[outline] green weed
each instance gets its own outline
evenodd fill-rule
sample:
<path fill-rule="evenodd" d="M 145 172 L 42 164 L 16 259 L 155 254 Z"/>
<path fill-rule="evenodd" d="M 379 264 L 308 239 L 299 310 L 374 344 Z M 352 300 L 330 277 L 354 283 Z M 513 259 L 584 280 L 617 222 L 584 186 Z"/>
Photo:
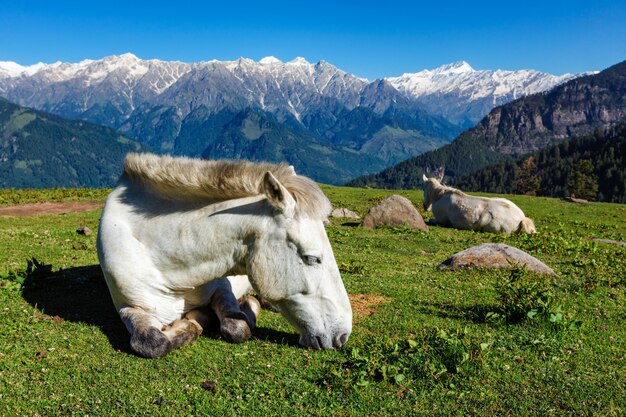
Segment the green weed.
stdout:
<path fill-rule="evenodd" d="M 411 336 L 402 341 L 387 340 L 383 342 L 374 340 L 363 348 L 354 347 L 348 351 L 348 357 L 329 371 L 330 379 L 324 383 L 345 388 L 350 387 L 366 387 L 378 381 L 396 384 L 403 384 L 422 379 L 436 383 L 450 382 L 455 379 L 468 378 L 476 374 L 484 365 L 485 355 L 491 343 L 489 342 L 477 343 L 470 340 L 468 329 L 454 328 L 445 329 L 435 327 L 422 329 L 420 333 Z"/>
<path fill-rule="evenodd" d="M 3 288 L 7 290 L 20 290 L 28 281 L 42 278 L 48 276 L 52 271 L 52 266 L 39 261 L 35 258 L 27 260 L 27 265 L 25 269 L 19 269 L 15 271 L 12 270 L 0 275 L 0 288 Z"/>

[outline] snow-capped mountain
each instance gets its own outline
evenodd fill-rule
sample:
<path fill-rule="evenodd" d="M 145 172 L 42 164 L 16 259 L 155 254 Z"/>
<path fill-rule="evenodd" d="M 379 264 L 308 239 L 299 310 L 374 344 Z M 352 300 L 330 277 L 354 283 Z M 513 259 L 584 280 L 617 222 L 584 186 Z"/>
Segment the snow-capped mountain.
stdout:
<path fill-rule="evenodd" d="M 559 76 L 532 70 L 507 71 L 503 70 L 475 70 L 465 60 L 441 66 L 432 70 L 425 70 L 415 73 L 406 73 L 401 76 L 387 79 L 395 88 L 414 98 L 429 112 L 443 116 L 453 123 L 467 123 L 473 125 L 482 119 L 493 108 L 524 96 L 550 90 L 555 86 L 583 74 L 564 74 Z"/>
<path fill-rule="evenodd" d="M 301 57 L 286 63 L 272 57 L 267 57 L 258 62 L 243 58 L 233 61 L 215 61 L 192 63 L 171 62 L 156 60 L 142 60 L 131 54 L 118 55 L 95 61 L 87 60 L 74 64 L 63 63 L 41 64 L 24 67 L 12 62 L 0 62 L 0 93 L 15 102 L 53 112 L 63 113 L 72 112 L 76 115 L 102 103 L 110 103 L 119 113 L 115 119 L 126 119 L 141 104 L 176 105 L 183 116 L 199 105 L 211 106 L 212 110 L 218 110 L 225 105 L 237 103 L 241 105 L 255 106 L 271 112 L 285 110 L 297 119 L 321 98 L 328 97 L 339 99 L 346 108 L 351 109 L 359 105 L 359 94 L 367 81 L 346 73 L 323 61 L 313 65 Z M 119 120 L 101 121 L 114 127 Z"/>
<path fill-rule="evenodd" d="M 0 61 L 0 94 L 22 105 L 75 117 L 105 103 L 112 106 L 111 119 L 98 121 L 117 128 L 137 107 L 145 103 L 161 105 L 175 104 L 183 117 L 197 105 L 208 105 L 214 110 L 228 104 L 255 106 L 273 113 L 284 111 L 299 120 L 316 111 L 322 99 L 335 99 L 349 111 L 363 104 L 362 93 L 370 81 L 342 71 L 324 61 L 313 64 L 300 57 L 285 63 L 274 57 L 266 57 L 257 62 L 244 58 L 233 61 L 214 61 L 189 63 L 139 59 L 131 53 L 97 60 L 86 60 L 73 64 L 60 62 L 27 66 L 5 61 Z M 572 74 L 554 75 L 533 70 L 506 71 L 502 70 L 474 70 L 465 60 L 436 68 L 386 79 L 394 88 L 415 100 L 432 114 L 443 116 L 457 124 L 469 120 L 475 124 L 494 107 L 523 96 L 547 90 L 577 76 Z M 386 106 L 374 105 L 378 113 L 386 111 Z"/>
<path fill-rule="evenodd" d="M 72 119 L 82 119 L 112 127 L 160 152 L 217 157 L 242 157 L 273 160 L 287 159 L 306 173 L 326 182 L 338 183 L 367 171 L 371 172 L 449 142 L 468 124 L 474 122 L 498 104 L 525 94 L 549 88 L 570 76 L 557 77 L 532 71 L 475 71 L 464 62 L 394 78 L 370 81 L 339 69 L 325 61 L 311 63 L 300 57 L 285 63 L 272 56 L 256 61 L 244 58 L 231 61 L 213 61 L 190 63 L 140 59 L 130 53 L 96 60 L 23 66 L 12 62 L 0 62 L 0 95 L 15 103 Z M 317 165 L 312 156 L 331 165 L 346 165 L 337 174 L 326 168 L 327 177 L 320 176 L 312 167 Z M 309 149 L 308 153 L 296 156 L 296 150 Z"/>

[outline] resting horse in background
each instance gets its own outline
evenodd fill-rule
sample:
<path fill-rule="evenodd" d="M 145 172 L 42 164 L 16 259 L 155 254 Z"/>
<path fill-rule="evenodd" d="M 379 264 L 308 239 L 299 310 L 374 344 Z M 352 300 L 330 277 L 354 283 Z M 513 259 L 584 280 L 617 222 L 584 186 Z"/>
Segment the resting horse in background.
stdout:
<path fill-rule="evenodd" d="M 236 299 L 245 292 L 235 278 L 221 278 L 230 275 L 245 274 L 256 292 L 284 315 L 300 334 L 300 344 L 307 347 L 324 348 L 340 347 L 346 343 L 353 327 L 351 307 L 323 223 L 332 206 L 318 186 L 308 178 L 299 176 L 287 165 L 257 164 L 241 161 L 212 161 L 145 154 L 129 154 L 125 160 L 123 173 L 116 187 L 108 197 L 101 218 L 97 242 L 99 260 L 116 309 L 131 335 L 131 348 L 140 355 L 148 357 L 163 356 L 173 349 L 193 341 L 202 331 L 207 318 L 207 306 L 214 310 L 220 320 L 222 333 L 232 333 L 236 338 L 242 328 L 251 327 L 258 311 L 258 304 L 248 298 L 238 305 Z"/>
<path fill-rule="evenodd" d="M 535 233 L 536 229 L 532 220 L 524 215 L 523 211 L 511 201 L 503 198 L 493 198 L 479 197 L 468 195 L 457 189 L 443 185 L 436 178 L 428 178 L 423 174 L 424 188 L 424 209 L 428 211 L 431 207 L 436 223 L 443 226 L 459 229 L 491 232 L 496 233 L 509 233 L 516 232 Z"/>

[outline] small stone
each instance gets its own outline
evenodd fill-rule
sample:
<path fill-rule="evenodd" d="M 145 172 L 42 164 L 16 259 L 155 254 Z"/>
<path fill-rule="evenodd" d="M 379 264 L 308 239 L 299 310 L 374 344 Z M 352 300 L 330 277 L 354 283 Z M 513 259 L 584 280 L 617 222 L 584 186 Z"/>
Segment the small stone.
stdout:
<path fill-rule="evenodd" d="M 76 229 L 76 233 L 87 236 L 92 234 L 93 233 L 91 229 L 89 227 L 85 226 L 82 226 Z"/>
<path fill-rule="evenodd" d="M 592 241 L 608 244 L 619 246 L 626 246 L 626 242 L 618 241 L 607 239 L 593 238 Z"/>
<path fill-rule="evenodd" d="M 587 204 L 588 202 L 588 200 L 580 198 L 576 198 L 573 194 L 572 196 L 565 197 L 564 200 L 570 202 L 582 204 Z"/>
<path fill-rule="evenodd" d="M 337 208 L 332 211 L 330 216 L 332 217 L 339 218 L 343 218 L 360 219 L 360 218 L 357 214 L 350 210 L 346 208 Z"/>

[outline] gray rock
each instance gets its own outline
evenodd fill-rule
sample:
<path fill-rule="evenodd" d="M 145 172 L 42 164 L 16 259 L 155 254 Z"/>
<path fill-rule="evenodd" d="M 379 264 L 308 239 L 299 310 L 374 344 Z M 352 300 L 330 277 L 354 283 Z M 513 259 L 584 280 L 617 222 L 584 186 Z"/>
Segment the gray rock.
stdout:
<path fill-rule="evenodd" d="M 370 209 L 364 218 L 362 224 L 364 228 L 372 229 L 380 225 L 395 226 L 406 226 L 415 229 L 424 230 L 428 229 L 421 215 L 408 199 L 399 195 L 392 195 Z"/>
<path fill-rule="evenodd" d="M 346 208 L 337 208 L 332 211 L 330 216 L 332 217 L 339 218 L 343 218 L 360 219 L 360 218 L 357 214 L 350 210 Z"/>
<path fill-rule="evenodd" d="M 92 234 L 93 233 L 91 229 L 89 227 L 85 226 L 82 226 L 76 229 L 76 233 L 87 236 Z"/>
<path fill-rule="evenodd" d="M 526 266 L 528 270 L 540 274 L 557 275 L 552 269 L 539 260 L 519 249 L 503 244 L 494 244 L 488 243 L 486 244 L 478 245 L 457 253 L 443 262 L 437 267 L 440 269 L 453 269 L 467 267 L 498 268 L 506 268 L 511 269 L 517 266 Z"/>
<path fill-rule="evenodd" d="M 564 199 L 565 201 L 577 203 L 582 204 L 587 204 L 588 202 L 588 200 L 579 198 L 577 198 L 574 196 L 567 196 L 569 197 L 564 197 Z"/>
<path fill-rule="evenodd" d="M 626 242 L 607 239 L 593 238 L 592 241 L 609 244 L 613 245 L 626 247 Z"/>

